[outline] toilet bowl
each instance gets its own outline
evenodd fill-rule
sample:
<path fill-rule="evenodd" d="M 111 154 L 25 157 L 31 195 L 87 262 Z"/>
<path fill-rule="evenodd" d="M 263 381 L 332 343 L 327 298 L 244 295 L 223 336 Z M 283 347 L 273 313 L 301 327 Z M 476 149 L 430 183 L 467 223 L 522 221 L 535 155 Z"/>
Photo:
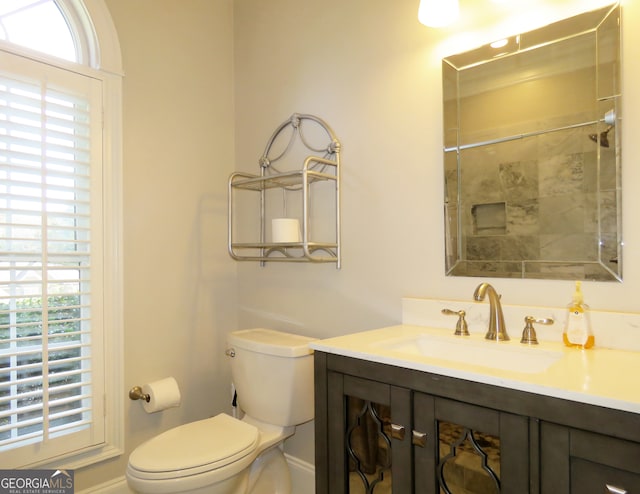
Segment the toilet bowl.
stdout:
<path fill-rule="evenodd" d="M 127 474 L 128 483 L 135 491 L 143 493 L 178 493 L 243 494 L 247 492 L 251 475 L 257 478 L 267 468 L 278 470 L 272 476 L 287 485 L 288 472 L 282 453 L 276 446 L 294 433 L 293 428 L 278 428 L 263 424 L 262 430 L 247 416 L 242 421 L 225 414 L 174 428 L 142 444 L 130 456 Z M 269 491 L 274 494 L 288 492 L 282 489 Z M 282 456 L 282 462 L 278 460 L 277 456 Z"/>
<path fill-rule="evenodd" d="M 246 412 L 242 421 L 223 413 L 210 418 L 186 424 L 167 431 L 140 445 L 130 456 L 126 474 L 128 484 L 135 492 L 159 494 L 181 493 L 198 494 L 291 494 L 290 474 L 281 447 L 284 440 L 294 434 L 295 426 L 313 418 L 313 364 L 312 351 L 308 347 L 311 338 L 264 329 L 253 329 L 231 333 L 229 337 L 232 374 L 238 393 L 239 406 Z"/>

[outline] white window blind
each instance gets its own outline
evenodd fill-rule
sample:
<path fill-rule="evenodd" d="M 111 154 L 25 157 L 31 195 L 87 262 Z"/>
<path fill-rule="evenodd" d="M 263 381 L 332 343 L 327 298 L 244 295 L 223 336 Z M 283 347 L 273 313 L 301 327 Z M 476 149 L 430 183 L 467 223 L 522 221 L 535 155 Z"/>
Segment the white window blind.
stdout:
<path fill-rule="evenodd" d="M 100 109 L 93 108 L 100 99 L 100 83 L 94 79 L 2 53 L 0 67 L 16 70 L 0 70 L 0 459 L 5 466 L 4 456 L 10 457 L 13 464 L 21 466 L 76 449 L 84 448 L 103 442 L 103 380 L 101 346 L 101 203 L 100 180 L 101 168 Z"/>

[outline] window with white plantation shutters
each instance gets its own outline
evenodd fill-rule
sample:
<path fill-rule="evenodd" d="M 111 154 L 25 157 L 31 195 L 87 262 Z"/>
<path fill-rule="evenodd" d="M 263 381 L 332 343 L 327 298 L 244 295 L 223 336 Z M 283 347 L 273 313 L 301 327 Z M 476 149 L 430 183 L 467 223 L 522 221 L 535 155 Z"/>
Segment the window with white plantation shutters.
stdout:
<path fill-rule="evenodd" d="M 28 465 L 72 450 L 90 447 L 104 441 L 102 329 L 102 253 L 101 84 L 96 79 L 0 52 L 0 463 L 3 467 Z"/>

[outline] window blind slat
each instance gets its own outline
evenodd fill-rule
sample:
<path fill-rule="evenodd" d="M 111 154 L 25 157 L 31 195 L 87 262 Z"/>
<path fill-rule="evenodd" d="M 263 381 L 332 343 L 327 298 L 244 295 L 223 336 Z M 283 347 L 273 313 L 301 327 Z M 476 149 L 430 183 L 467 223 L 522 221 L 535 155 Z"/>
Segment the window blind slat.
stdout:
<path fill-rule="evenodd" d="M 38 253 L 20 252 L 13 252 L 5 250 L 0 250 L 0 257 L 11 260 L 13 262 L 23 262 L 27 263 L 36 261 L 42 258 L 42 254 Z M 64 263 L 69 262 L 82 262 L 87 256 L 87 254 L 82 252 L 66 252 L 63 254 L 53 254 L 48 257 L 52 257 L 54 262 Z M 83 267 L 90 268 L 89 264 L 83 264 Z"/>
<path fill-rule="evenodd" d="M 48 156 L 46 161 L 47 173 L 62 176 L 69 176 L 86 177 L 90 175 L 90 165 L 89 156 L 84 153 L 77 153 L 69 157 L 59 156 L 54 157 Z M 3 149 L 0 164 L 0 178 L 11 172 L 18 173 L 27 172 L 32 170 L 41 166 L 41 160 L 37 159 L 38 155 L 14 149 Z M 3 138 L 3 146 L 6 148 L 10 138 Z"/>
<path fill-rule="evenodd" d="M 37 412 L 41 412 L 43 409 L 42 402 L 37 404 L 29 405 L 22 406 L 18 408 L 20 414 L 27 414 Z M 12 412 L 8 411 L 6 412 L 0 412 L 0 419 L 10 416 Z M 42 393 L 37 394 L 30 394 L 25 398 L 32 398 L 37 397 L 41 399 Z M 26 420 L 21 420 L 18 422 L 20 425 L 24 425 L 24 423 L 29 422 Z"/>
<path fill-rule="evenodd" d="M 68 378 L 75 378 L 83 374 L 92 371 L 89 369 L 75 368 L 77 369 L 60 372 L 56 372 L 52 377 L 52 382 L 60 382 L 63 380 L 68 380 Z M 82 386 L 86 385 L 85 381 L 71 384 L 57 384 L 55 389 L 61 389 L 65 386 L 72 387 Z"/>
<path fill-rule="evenodd" d="M 23 433 L 18 436 L 15 436 L 10 439 L 4 440 L 0 439 L 0 447 L 7 448 L 13 444 L 29 443 L 31 439 L 37 438 L 41 440 L 43 434 L 39 431 L 35 431 L 37 432 Z M 0 427 L 0 433 L 5 432 L 12 432 L 12 429 L 5 427 Z M 38 422 L 34 422 L 34 424 L 28 424 L 31 425 L 38 425 L 42 423 L 42 421 Z"/>
<path fill-rule="evenodd" d="M 8 203 L 15 202 L 18 209 L 24 209 L 27 211 L 45 211 L 54 215 L 59 214 L 68 215 L 75 209 L 80 209 L 80 214 L 83 214 L 83 208 L 88 209 L 90 201 L 82 198 L 82 194 L 86 192 L 81 189 L 74 191 L 74 197 L 66 200 L 60 197 L 55 197 L 51 192 L 57 192 L 53 189 L 46 189 L 47 194 L 43 194 L 43 189 L 39 187 L 23 187 L 23 194 L 18 194 L 13 191 L 10 193 L 0 194 L 0 201 L 5 201 Z M 61 210 L 52 209 L 57 206 Z M 73 214 L 79 214 L 75 210 Z M 13 210 L 15 208 L 10 208 L 9 211 Z M 63 209 L 65 205 L 68 209 Z"/>
<path fill-rule="evenodd" d="M 91 425 L 91 420 L 78 420 L 67 424 L 63 424 L 58 426 L 52 426 L 50 429 L 52 437 L 64 432 L 73 430 L 74 431 L 83 428 L 85 428 Z M 90 416 L 91 409 L 87 407 L 78 409 L 78 412 L 84 412 L 86 416 Z"/>
<path fill-rule="evenodd" d="M 40 343 L 43 337 L 39 331 L 37 335 L 30 334 L 23 337 L 0 339 L 0 357 L 7 356 L 10 352 L 5 352 L 10 344 L 14 344 L 35 347 L 40 348 Z M 66 345 L 62 349 L 62 343 L 55 341 L 63 338 L 67 339 L 72 338 L 79 340 L 89 332 L 74 332 L 68 333 L 61 328 L 58 332 L 50 331 L 47 337 L 50 342 L 50 347 L 55 350 L 63 349 L 70 349 Z M 54 330 L 56 324 L 66 323 L 71 324 L 75 321 L 61 320 L 57 320 L 53 322 Z M 8 367 L 5 369 L 0 369 L 0 373 L 4 372 L 12 367 Z M 83 344 L 76 344 L 80 348 L 87 346 Z M 78 321 L 88 321 L 88 319 L 82 319 Z M 8 326 L 0 327 L 6 330 Z M 31 326 L 21 326 L 28 329 Z M 14 352 L 11 352 L 11 355 L 18 355 Z"/>
<path fill-rule="evenodd" d="M 34 348 L 32 349 L 18 350 L 19 346 L 14 349 L 13 348 L 0 350 L 0 356 L 5 357 L 10 356 L 15 357 L 38 356 L 42 351 L 41 347 Z M 17 369 L 21 368 L 18 364 Z"/>
<path fill-rule="evenodd" d="M 44 422 L 43 418 L 33 418 L 35 419 L 25 420 L 16 424 L 12 424 L 12 426 L 0 426 L 0 433 L 13 430 L 11 429 L 19 429 L 17 430 L 23 429 L 23 430 L 30 426 L 41 426 Z M 35 435 L 42 435 L 42 433 L 36 432 Z"/>
<path fill-rule="evenodd" d="M 68 247 L 68 249 L 61 252 L 64 255 L 72 251 L 77 254 L 84 253 L 88 253 L 88 248 L 90 244 L 90 240 L 84 240 L 80 239 L 76 240 L 72 240 L 64 238 L 57 239 L 58 238 L 49 239 L 47 244 L 54 255 L 59 255 L 56 251 L 55 246 Z M 19 236 L 11 237 L 3 234 L 0 238 L 0 245 L 2 245 L 2 241 L 15 243 L 19 242 L 25 244 L 34 243 L 37 239 L 25 236 Z M 84 230 L 79 230 L 79 233 Z"/>
<path fill-rule="evenodd" d="M 40 385 L 42 384 L 42 380 L 41 376 L 35 376 L 35 377 L 19 380 L 8 381 L 3 383 L 0 386 L 0 394 L 11 386 Z M 63 377 L 81 376 L 82 378 L 81 382 L 74 383 L 74 387 L 82 387 L 88 385 L 90 382 L 91 369 L 79 369 L 75 372 L 68 371 Z M 23 399 L 38 396 L 42 394 L 42 390 L 36 390 L 32 391 L 25 391 L 19 395 L 19 399 Z M 0 396 L 0 406 L 18 398 L 15 396 L 8 395 L 10 396 Z M 89 361 L 87 356 L 80 361 L 73 362 L 74 365 L 78 365 L 81 361 Z M 71 362 L 67 362 L 68 365 Z M 58 386 L 53 388 L 58 388 Z"/>
<path fill-rule="evenodd" d="M 91 398 L 91 394 L 79 394 L 62 398 L 54 399 L 50 399 L 49 403 L 50 409 L 54 409 L 59 408 L 70 403 L 74 403 L 79 401 L 88 400 Z M 49 415 L 50 417 L 58 415 L 67 414 L 65 410 L 60 412 L 50 413 Z M 71 410 L 68 414 L 77 413 L 77 410 Z M 78 386 L 75 388 L 79 389 L 83 386 Z"/>
<path fill-rule="evenodd" d="M 3 186 L 10 187 L 11 192 L 1 195 L 6 200 L 18 200 L 23 197 L 42 196 L 43 191 L 65 193 L 69 195 L 68 203 L 72 205 L 78 202 L 75 198 L 80 194 L 87 195 L 90 185 L 87 179 L 72 179 L 59 174 L 56 176 L 47 176 L 45 185 L 41 183 L 41 178 L 31 172 L 27 173 L 22 173 L 14 178 L 8 186 L 8 180 L 0 179 L 0 191 Z M 18 194 L 14 191 L 22 189 L 22 193 Z M 17 173 L 12 174 L 17 176 Z"/>
<path fill-rule="evenodd" d="M 41 215 L 34 211 L 17 208 L 8 209 L 6 208 L 0 208 L 0 218 L 2 218 L 2 224 L 6 226 L 16 225 L 19 226 L 23 224 L 31 225 L 34 223 L 28 223 L 29 220 L 33 222 L 35 218 L 42 219 Z M 84 223 L 88 223 L 90 217 L 88 213 L 87 213 L 77 211 L 72 213 L 58 212 L 46 215 L 48 220 L 56 219 L 63 220 L 75 220 L 79 222 L 85 222 L 78 225 L 81 229 Z M 6 220 L 7 216 L 15 217 L 17 221 L 10 223 Z M 42 223 L 37 223 L 35 224 L 39 225 Z"/>

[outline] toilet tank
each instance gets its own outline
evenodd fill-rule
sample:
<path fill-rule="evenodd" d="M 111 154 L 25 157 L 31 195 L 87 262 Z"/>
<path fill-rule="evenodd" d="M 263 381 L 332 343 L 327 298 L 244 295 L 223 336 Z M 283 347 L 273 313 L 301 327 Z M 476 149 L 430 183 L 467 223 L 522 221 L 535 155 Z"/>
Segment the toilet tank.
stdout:
<path fill-rule="evenodd" d="M 232 378 L 237 391 L 240 408 L 248 415 L 265 423 L 286 427 L 304 423 L 314 418 L 314 407 L 313 350 L 307 346 L 314 338 L 261 328 L 230 332 L 227 339 L 228 345 L 232 351 L 231 366 Z"/>

